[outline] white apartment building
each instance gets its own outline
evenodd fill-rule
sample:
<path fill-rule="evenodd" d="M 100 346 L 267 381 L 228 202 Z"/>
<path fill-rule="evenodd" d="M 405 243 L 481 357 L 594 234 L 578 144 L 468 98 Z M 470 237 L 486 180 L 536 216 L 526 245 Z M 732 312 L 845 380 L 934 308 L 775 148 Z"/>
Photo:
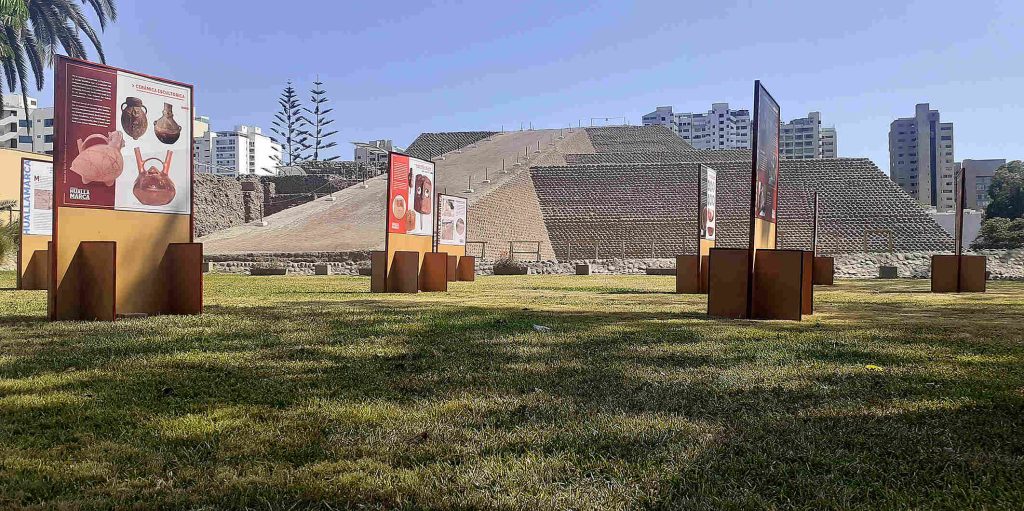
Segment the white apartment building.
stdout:
<path fill-rule="evenodd" d="M 208 131 L 203 136 L 194 139 L 194 154 L 197 171 L 225 175 L 275 175 L 282 155 L 281 146 L 262 133 L 259 127 L 240 125 L 232 131 Z"/>
<path fill-rule="evenodd" d="M 3 99 L 2 118 L 0 118 L 0 147 L 51 155 L 53 154 L 53 144 L 54 130 L 53 126 L 54 112 L 53 107 L 40 108 L 36 99 L 29 97 L 27 114 L 20 94 L 5 94 Z"/>
<path fill-rule="evenodd" d="M 821 127 L 821 112 L 810 112 L 806 117 L 795 119 L 781 125 L 780 132 L 780 156 L 784 159 L 806 159 L 837 158 L 837 135 L 834 127 Z"/>
<path fill-rule="evenodd" d="M 376 165 L 382 162 L 386 165 L 388 158 L 388 152 L 394 150 L 392 140 L 383 140 L 374 140 L 364 143 L 358 142 L 354 143 L 354 162 L 358 164 L 363 164 L 367 163 Z"/>
<path fill-rule="evenodd" d="M 750 111 L 744 109 L 736 110 L 730 109 L 728 103 L 714 103 L 707 113 L 674 113 L 671 106 L 657 107 L 655 111 L 643 116 L 643 125 L 665 125 L 697 149 L 749 149 L 752 143 Z M 811 112 L 807 117 L 795 119 L 781 125 L 780 142 L 780 156 L 787 159 L 837 158 L 837 134 L 834 127 L 822 127 L 820 112 Z"/>
<path fill-rule="evenodd" d="M 823 158 L 838 158 L 837 141 L 837 133 L 835 127 L 823 127 L 820 132 L 821 156 Z"/>
<path fill-rule="evenodd" d="M 655 111 L 643 116 L 643 125 L 666 125 L 696 149 L 725 149 L 750 148 L 751 139 L 750 132 L 750 110 L 730 110 L 728 103 L 714 103 L 707 113 L 674 113 L 671 106 L 657 107 Z"/>
<path fill-rule="evenodd" d="M 928 103 L 916 105 L 914 117 L 896 119 L 891 123 L 889 132 L 890 178 L 922 205 L 933 207 L 940 211 L 948 211 L 955 208 L 954 174 L 955 173 L 953 123 L 941 123 L 938 110 L 931 110 Z"/>

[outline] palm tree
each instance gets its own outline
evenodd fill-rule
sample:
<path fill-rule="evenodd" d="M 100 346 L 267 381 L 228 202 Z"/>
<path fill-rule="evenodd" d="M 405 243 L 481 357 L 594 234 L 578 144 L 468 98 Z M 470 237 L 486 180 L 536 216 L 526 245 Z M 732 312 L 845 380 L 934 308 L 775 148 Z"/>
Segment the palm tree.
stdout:
<path fill-rule="evenodd" d="M 45 70 L 52 66 L 54 55 L 62 51 L 71 57 L 85 59 L 88 55 L 80 34 L 84 34 L 96 52 L 101 62 L 106 62 L 99 37 L 84 13 L 80 3 L 93 12 L 102 30 L 117 17 L 115 0 L 0 0 L 0 62 L 8 90 L 13 92 L 20 87 L 26 112 L 29 75 L 34 78 L 37 89 L 41 90 L 45 81 Z"/>

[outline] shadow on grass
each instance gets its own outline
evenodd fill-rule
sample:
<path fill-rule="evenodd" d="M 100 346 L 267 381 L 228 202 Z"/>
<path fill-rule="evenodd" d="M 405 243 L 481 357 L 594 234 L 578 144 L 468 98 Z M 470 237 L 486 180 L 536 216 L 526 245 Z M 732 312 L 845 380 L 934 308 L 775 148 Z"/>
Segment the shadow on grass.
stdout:
<path fill-rule="evenodd" d="M 956 507 L 959 498 L 990 507 L 1013 507 L 1024 500 L 1017 476 L 1024 470 L 1024 439 L 1017 433 L 1024 404 L 1020 343 L 993 344 L 1020 332 L 1019 324 L 983 326 L 965 331 L 959 315 L 970 309 L 979 325 L 998 314 L 947 304 L 915 304 L 916 310 L 874 303 L 821 303 L 823 318 L 797 323 L 710 320 L 694 311 L 560 311 L 383 298 L 323 302 L 301 301 L 254 306 L 210 305 L 201 317 L 162 317 L 100 325 L 83 323 L 46 324 L 30 336 L 4 342 L 6 359 L 0 362 L 0 440 L 8 459 L 26 459 L 22 469 L 0 468 L 0 491 L 18 505 L 71 503 L 93 498 L 107 504 L 141 499 L 152 506 L 258 507 L 262 501 L 309 508 L 328 502 L 381 507 L 552 507 L 552 494 L 567 507 L 608 508 L 625 501 L 637 507 L 855 507 L 866 502 L 878 507 Z M 110 475 L 59 466 L 93 462 L 102 454 Z M 530 474 L 547 468 L 545 459 L 560 467 L 539 482 Z M 976 362 L 956 363 L 955 355 L 979 356 Z M 160 486 L 170 473 L 176 473 L 173 488 Z M 863 369 L 868 363 L 885 366 L 881 373 Z M 551 327 L 550 333 L 534 332 L 535 323 Z M 223 473 L 246 474 L 225 482 Z M 998 329 L 1003 335 L 977 342 Z"/>

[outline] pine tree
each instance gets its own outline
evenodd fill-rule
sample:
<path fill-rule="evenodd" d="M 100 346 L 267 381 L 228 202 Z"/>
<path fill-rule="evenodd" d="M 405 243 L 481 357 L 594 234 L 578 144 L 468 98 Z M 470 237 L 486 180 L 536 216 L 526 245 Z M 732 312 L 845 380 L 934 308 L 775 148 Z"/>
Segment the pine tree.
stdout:
<path fill-rule="evenodd" d="M 272 130 L 281 139 L 282 149 L 284 159 L 281 163 L 285 165 L 293 165 L 306 160 L 304 153 L 311 148 L 308 139 L 309 135 L 307 129 L 309 122 L 302 113 L 304 109 L 301 105 L 290 80 L 279 98 L 280 111 L 275 115 Z"/>
<path fill-rule="evenodd" d="M 309 123 L 312 129 L 305 132 L 312 140 L 313 160 L 320 160 L 320 152 L 336 146 L 335 142 L 326 140 L 335 135 L 338 131 L 326 131 L 333 120 L 327 117 L 333 110 L 333 108 L 326 108 L 325 104 L 329 101 L 320 78 L 313 82 L 314 86 L 311 90 L 310 103 L 314 108 L 303 108 L 310 116 Z M 339 156 L 325 157 L 322 161 L 334 161 Z"/>

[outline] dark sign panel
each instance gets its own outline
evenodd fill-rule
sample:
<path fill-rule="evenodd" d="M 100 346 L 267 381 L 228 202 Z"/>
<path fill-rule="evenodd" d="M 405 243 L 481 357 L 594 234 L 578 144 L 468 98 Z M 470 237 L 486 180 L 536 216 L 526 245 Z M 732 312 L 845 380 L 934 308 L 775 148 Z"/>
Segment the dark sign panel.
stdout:
<path fill-rule="evenodd" d="M 779 140 L 780 128 L 780 107 L 760 82 L 756 80 L 754 111 L 755 121 L 753 161 L 753 171 L 755 175 L 755 197 L 753 217 L 775 224 L 778 199 Z"/>

